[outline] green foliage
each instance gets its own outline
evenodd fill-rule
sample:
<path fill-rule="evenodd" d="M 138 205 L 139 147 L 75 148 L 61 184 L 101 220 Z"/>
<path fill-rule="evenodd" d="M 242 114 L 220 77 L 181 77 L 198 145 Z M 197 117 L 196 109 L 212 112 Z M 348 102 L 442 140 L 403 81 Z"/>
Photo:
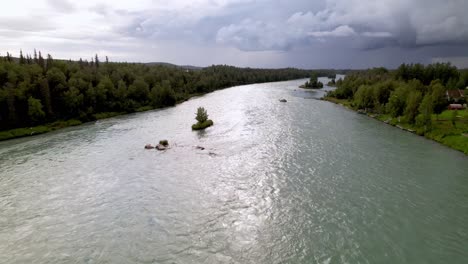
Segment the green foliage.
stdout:
<path fill-rule="evenodd" d="M 354 99 L 355 106 L 361 109 L 373 108 L 374 106 L 374 96 L 373 89 L 371 86 L 365 85 L 361 85 L 355 94 Z"/>
<path fill-rule="evenodd" d="M 192 130 L 199 130 L 204 129 L 208 127 L 213 125 L 213 121 L 208 119 L 208 115 L 206 110 L 202 107 L 197 108 L 196 117 L 195 119 L 198 121 L 196 124 L 192 125 Z"/>
<path fill-rule="evenodd" d="M 390 97 L 391 93 L 395 90 L 395 86 L 397 86 L 394 81 L 390 80 L 380 82 L 372 85 L 373 89 L 374 97 L 376 104 L 383 106 L 387 103 Z"/>
<path fill-rule="evenodd" d="M 83 104 L 84 102 L 84 95 L 80 93 L 80 92 L 77 88 L 71 87 L 69 90 L 64 92 L 63 99 L 64 103 L 68 106 L 68 115 L 72 117 L 77 115 L 79 110 Z"/>
<path fill-rule="evenodd" d="M 313 72 L 311 76 L 309 81 L 307 82 L 302 86 L 300 87 L 304 88 L 308 88 L 317 89 L 323 88 L 323 83 L 319 82 L 318 79 L 318 73 L 314 72 Z"/>
<path fill-rule="evenodd" d="M 163 81 L 161 85 L 157 85 L 152 88 L 151 91 L 150 97 L 151 101 L 151 104 L 156 107 L 162 105 L 171 106 L 175 105 L 176 101 L 176 95 L 174 91 L 171 87 L 169 81 Z"/>
<path fill-rule="evenodd" d="M 23 53 L 23 60 L 14 60 L 9 53 L 5 59 L 0 57 L 0 131 L 50 122 L 75 118 L 85 121 L 108 117 L 113 115 L 169 106 L 197 95 L 232 86 L 254 83 L 279 81 L 303 78 L 310 76 L 310 71 L 289 68 L 285 69 L 262 69 L 240 68 L 222 65 L 215 66 L 199 69 L 186 69 L 174 66 L 133 63 L 114 63 L 107 60 L 102 64 L 96 54 L 91 62 L 81 59 L 75 62 L 54 59 L 49 54 L 45 59 L 39 50 L 33 57 Z M 336 71 L 326 70 L 314 71 L 320 76 L 334 75 Z M 38 101 L 43 107 L 38 107 Z"/>
<path fill-rule="evenodd" d="M 431 94 L 427 94 L 423 99 L 418 109 L 420 114 L 416 117 L 416 122 L 417 126 L 425 128 L 424 129 L 424 131 L 430 131 L 432 127 L 432 120 L 433 106 L 433 102 Z"/>
<path fill-rule="evenodd" d="M 192 130 L 201 130 L 213 125 L 213 121 L 211 120 L 207 120 L 201 123 L 199 122 L 193 125 L 192 126 Z"/>
<path fill-rule="evenodd" d="M 446 90 L 444 86 L 438 82 L 432 82 L 431 84 L 432 96 L 432 101 L 433 109 L 434 113 L 439 114 L 446 109 L 446 108 L 448 104 L 446 97 Z"/>
<path fill-rule="evenodd" d="M 406 119 L 408 123 L 413 124 L 414 124 L 416 120 L 416 116 L 418 115 L 419 111 L 419 105 L 421 104 L 422 98 L 422 93 L 416 90 L 412 90 L 409 94 L 406 101 L 406 107 L 404 113 Z"/>
<path fill-rule="evenodd" d="M 198 122 L 199 123 L 204 123 L 207 119 L 208 121 L 208 116 L 207 112 L 203 107 L 199 107 L 197 110 L 196 114 L 196 118 L 195 118 Z"/>
<path fill-rule="evenodd" d="M 167 147 L 169 144 L 168 145 L 168 140 L 161 140 L 160 139 L 159 144 Z"/>
<path fill-rule="evenodd" d="M 391 93 L 388 103 L 386 104 L 387 112 L 393 117 L 397 117 L 402 115 L 406 107 L 407 95 L 409 91 L 408 86 L 404 85 L 399 87 Z"/>
<path fill-rule="evenodd" d="M 36 99 L 31 96 L 28 99 L 28 115 L 33 122 L 36 123 L 42 121 L 42 120 L 45 116 L 45 112 L 43 111 L 43 107 L 40 100 L 38 99 Z"/>
<path fill-rule="evenodd" d="M 464 110 L 459 112 L 446 110 L 448 103 L 446 96 L 447 89 L 466 87 L 468 80 L 468 70 L 459 70 L 449 64 L 436 64 L 424 66 L 420 64 L 409 65 L 403 64 L 395 72 L 373 69 L 362 71 L 355 71 L 347 75 L 343 81 L 336 82 L 338 88 L 327 95 L 326 99 L 338 103 L 355 108 L 366 108 L 369 112 L 378 113 L 377 118 L 392 125 L 397 125 L 413 131 L 426 137 L 437 141 L 468 154 L 468 111 Z M 381 111 L 384 104 L 386 111 Z"/>
<path fill-rule="evenodd" d="M 421 64 L 403 64 L 397 69 L 396 73 L 396 77 L 405 81 L 416 79 L 427 85 L 431 83 L 431 81 L 439 79 L 442 83 L 444 85 L 448 84 L 451 79 L 451 85 L 455 85 L 459 78 L 460 74 L 456 67 L 451 65 L 450 63 L 437 63 L 424 66 Z"/>

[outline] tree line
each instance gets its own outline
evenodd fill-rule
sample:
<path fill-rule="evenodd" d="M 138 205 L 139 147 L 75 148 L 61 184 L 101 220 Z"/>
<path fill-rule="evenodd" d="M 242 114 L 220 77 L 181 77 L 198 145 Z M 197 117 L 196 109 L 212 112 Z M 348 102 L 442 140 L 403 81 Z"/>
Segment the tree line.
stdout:
<path fill-rule="evenodd" d="M 402 64 L 398 69 L 391 71 L 384 68 L 376 68 L 363 71 L 357 71 L 347 75 L 345 79 L 336 81 L 337 89 L 329 93 L 328 96 L 351 101 L 351 105 L 358 109 L 364 109 L 368 112 L 373 112 L 379 114 L 387 114 L 393 117 L 397 117 L 402 118 L 404 122 L 415 125 L 422 128 L 426 131 L 431 130 L 431 118 L 432 114 L 439 114 L 446 109 L 450 101 L 447 100 L 446 91 L 453 89 L 463 89 L 468 86 L 468 71 L 461 71 L 449 63 L 438 63 L 425 66 L 420 64 Z"/>
<path fill-rule="evenodd" d="M 18 59 L 8 53 L 4 56 L 0 56 L 0 130 L 33 126 L 61 120 L 77 119 L 81 121 L 90 121 L 96 119 L 96 114 L 109 112 L 128 113 L 173 105 L 177 102 L 185 100 L 194 95 L 206 93 L 219 89 L 238 85 L 298 79 L 310 76 L 310 71 L 292 68 L 278 69 L 263 69 L 241 68 L 223 65 L 216 65 L 199 69 L 189 69 L 167 65 L 158 65 L 138 63 L 110 62 L 107 56 L 103 62 L 96 54 L 90 61 L 81 59 L 78 61 L 56 60 L 49 53 L 44 57 L 42 53 L 34 51 L 33 55 L 23 55 L 22 50 Z M 330 74 L 329 70 L 320 74 Z"/>

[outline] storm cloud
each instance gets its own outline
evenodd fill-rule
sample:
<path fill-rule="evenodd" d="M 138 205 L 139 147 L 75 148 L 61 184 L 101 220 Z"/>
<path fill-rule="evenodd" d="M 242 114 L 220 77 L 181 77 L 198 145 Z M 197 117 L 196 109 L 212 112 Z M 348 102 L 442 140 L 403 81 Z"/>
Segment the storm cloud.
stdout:
<path fill-rule="evenodd" d="M 468 66 L 468 17 L 465 13 L 468 8 L 468 0 L 408 0 L 381 0 L 373 1 L 351 0 L 288 0 L 195 0 L 191 1 L 177 0 L 172 1 L 152 0 L 129 1 L 119 0 L 78 1 L 52 0 L 34 1 L 18 0 L 5 3 L 6 7 L 0 10 L 0 53 L 10 52 L 16 55 L 20 48 L 27 51 L 37 48 L 63 58 L 89 58 L 96 53 L 109 56 L 111 60 L 126 61 L 165 61 L 181 64 L 207 65 L 214 64 L 230 64 L 255 67 L 281 67 L 292 66 L 310 68 L 359 68 L 377 66 L 394 67 L 403 62 L 418 62 L 451 61 L 460 66 Z"/>

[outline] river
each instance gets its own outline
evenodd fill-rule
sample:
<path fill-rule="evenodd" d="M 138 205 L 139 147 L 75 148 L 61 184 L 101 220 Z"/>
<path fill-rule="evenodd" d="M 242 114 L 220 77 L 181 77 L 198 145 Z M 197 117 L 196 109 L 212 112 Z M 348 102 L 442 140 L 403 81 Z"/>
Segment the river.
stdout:
<path fill-rule="evenodd" d="M 296 88 L 306 80 L 240 86 L 218 91 L 193 99 L 171 108 L 121 116 L 33 137 L 0 142 L 0 263 L 468 263 L 468 156 L 426 139 L 387 125 L 328 102 L 312 99 L 322 92 L 309 92 Z M 203 132 L 192 132 L 196 108 L 204 105 L 215 124 Z M 166 138 L 172 146 L 168 151 L 145 150 L 143 146 Z M 279 103 L 279 98 L 286 98 L 288 103 Z M 195 149 L 196 145 L 203 146 L 205 150 Z"/>

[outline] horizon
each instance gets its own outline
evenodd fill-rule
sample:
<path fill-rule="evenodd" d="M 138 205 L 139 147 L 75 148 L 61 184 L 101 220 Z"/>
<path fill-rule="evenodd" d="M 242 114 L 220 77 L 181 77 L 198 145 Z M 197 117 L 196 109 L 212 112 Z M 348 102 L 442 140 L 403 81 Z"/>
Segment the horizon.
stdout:
<path fill-rule="evenodd" d="M 145 63 L 164 62 L 179 65 L 194 65 L 202 67 L 223 64 L 240 67 L 263 68 L 282 68 L 291 67 L 305 69 L 364 69 L 376 67 L 396 68 L 403 63 L 421 63 L 425 65 L 436 62 L 449 62 L 460 68 L 468 68 L 468 19 L 463 12 L 468 9 L 468 1 L 455 0 L 449 4 L 437 1 L 397 1 L 383 0 L 371 3 L 363 3 L 358 0 L 320 0 L 311 2 L 306 0 L 286 1 L 258 0 L 198 0 L 189 2 L 178 0 L 168 3 L 158 0 L 145 0 L 132 2 L 107 0 L 74 2 L 67 0 L 43 0 L 37 1 L 20 0 L 8 3 L 0 12 L 0 50 L 8 51 L 15 55 L 19 54 L 18 46 L 27 54 L 35 48 L 58 58 L 85 59 L 96 54 L 109 57 L 113 61 L 128 61 Z"/>
<path fill-rule="evenodd" d="M 459 67 L 455 64 L 449 61 L 434 62 L 428 63 L 403 63 L 395 67 L 375 66 L 367 68 L 303 68 L 291 66 L 283 67 L 263 67 L 245 66 L 241 66 L 226 64 L 214 64 L 202 66 L 198 65 L 184 64 L 176 64 L 171 62 L 163 61 L 152 61 L 148 62 L 136 61 L 114 61 L 110 58 L 108 58 L 110 63 L 128 63 L 151 64 L 169 65 L 171 66 L 182 67 L 205 68 L 212 66 L 216 66 L 221 65 L 231 66 L 241 68 L 264 69 L 279 69 L 294 68 L 302 70 L 324 70 L 347 71 L 352 71 L 367 70 L 375 68 L 385 68 L 389 70 L 397 70 L 400 65 L 405 64 L 420 64 L 426 66 L 430 64 L 441 63 L 447 63 L 455 66 L 460 70 L 467 70 L 468 66 L 466 67 Z M 77 62 L 81 59 L 84 61 L 91 62 L 95 57 L 97 55 L 101 62 L 104 61 L 101 59 L 109 56 L 106 56 L 101 57 L 98 53 L 90 57 L 90 61 L 86 58 L 81 58 L 76 59 L 68 58 L 69 59 L 62 58 L 58 58 L 54 57 L 52 53 L 42 53 L 42 50 L 40 54 L 44 56 L 51 55 L 54 60 L 67 61 Z M 8 54 L 15 59 L 19 59 L 22 51 L 24 57 L 27 55 L 33 56 L 34 52 L 23 52 L 23 50 L 20 50 L 17 55 L 9 51 L 6 51 L 4 56 L 3 52 L 0 52 L 0 57 L 4 57 Z M 39 50 L 35 49 L 38 53 L 39 53 Z"/>

